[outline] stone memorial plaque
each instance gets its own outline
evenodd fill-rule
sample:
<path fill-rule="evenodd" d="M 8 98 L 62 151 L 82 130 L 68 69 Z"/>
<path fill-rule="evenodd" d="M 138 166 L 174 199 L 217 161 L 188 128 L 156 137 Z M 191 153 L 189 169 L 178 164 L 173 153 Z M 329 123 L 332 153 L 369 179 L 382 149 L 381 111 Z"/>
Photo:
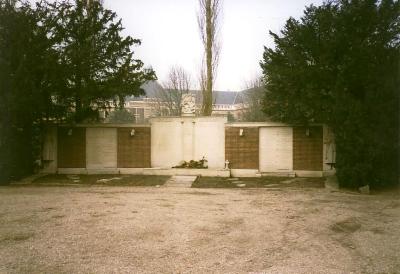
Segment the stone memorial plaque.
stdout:
<path fill-rule="evenodd" d="M 195 98 L 193 94 L 183 94 L 182 97 L 181 104 L 182 108 L 181 110 L 182 116 L 194 116 L 195 114 Z"/>

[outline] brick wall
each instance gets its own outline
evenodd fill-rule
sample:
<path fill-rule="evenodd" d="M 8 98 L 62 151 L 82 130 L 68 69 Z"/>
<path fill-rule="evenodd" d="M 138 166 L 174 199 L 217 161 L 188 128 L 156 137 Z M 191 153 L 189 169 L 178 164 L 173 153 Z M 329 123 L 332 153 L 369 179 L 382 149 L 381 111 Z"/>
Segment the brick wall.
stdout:
<path fill-rule="evenodd" d="M 148 127 L 138 127 L 134 128 L 118 128 L 117 136 L 118 140 L 117 164 L 118 168 L 142 168 L 151 167 L 151 129 Z M 136 130 L 134 136 L 130 135 L 132 129 Z"/>
<path fill-rule="evenodd" d="M 225 159 L 230 161 L 230 168 L 237 169 L 258 169 L 259 163 L 259 129 L 256 127 L 243 127 L 243 136 L 239 136 L 239 132 L 241 128 L 237 127 L 225 127 Z"/>
<path fill-rule="evenodd" d="M 293 127 L 293 169 L 296 170 L 317 171 L 321 171 L 323 167 L 323 131 L 322 127 Z M 307 135 L 307 128 L 309 133 L 307 137 Z"/>
<path fill-rule="evenodd" d="M 76 128 L 58 127 L 58 139 L 57 152 L 58 168 L 86 168 L 86 128 Z"/>

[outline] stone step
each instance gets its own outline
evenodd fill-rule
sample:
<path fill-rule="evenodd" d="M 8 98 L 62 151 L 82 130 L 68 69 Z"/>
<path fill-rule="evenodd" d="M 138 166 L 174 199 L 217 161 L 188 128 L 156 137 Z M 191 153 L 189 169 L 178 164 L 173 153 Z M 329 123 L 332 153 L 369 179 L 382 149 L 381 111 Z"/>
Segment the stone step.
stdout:
<path fill-rule="evenodd" d="M 268 176 L 286 177 L 295 177 L 295 172 L 287 171 L 282 171 L 278 172 L 261 172 L 261 177 Z"/>
<path fill-rule="evenodd" d="M 175 187 L 190 188 L 192 184 L 197 178 L 197 176 L 172 176 L 165 184 L 164 186 L 169 187 Z"/>

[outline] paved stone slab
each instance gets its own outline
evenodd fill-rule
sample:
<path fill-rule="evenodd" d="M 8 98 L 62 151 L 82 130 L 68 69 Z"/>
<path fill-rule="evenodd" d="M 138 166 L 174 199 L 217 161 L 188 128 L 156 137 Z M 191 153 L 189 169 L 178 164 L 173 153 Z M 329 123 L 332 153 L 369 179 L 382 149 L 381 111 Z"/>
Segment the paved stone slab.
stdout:
<path fill-rule="evenodd" d="M 192 184 L 197 178 L 197 176 L 172 176 L 165 184 L 164 186 L 167 187 L 177 187 L 186 188 L 190 188 Z"/>

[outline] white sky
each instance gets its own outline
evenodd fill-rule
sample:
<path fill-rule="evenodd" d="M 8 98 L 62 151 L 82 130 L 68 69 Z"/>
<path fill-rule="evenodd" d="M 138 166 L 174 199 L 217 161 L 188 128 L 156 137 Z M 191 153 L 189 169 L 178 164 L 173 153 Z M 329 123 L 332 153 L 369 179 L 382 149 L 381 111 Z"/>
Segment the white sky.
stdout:
<path fill-rule="evenodd" d="M 122 20 L 125 34 L 142 40 L 142 45 L 135 49 L 136 57 L 142 60 L 146 66 L 152 66 L 156 73 L 160 82 L 166 80 L 168 71 L 172 65 L 180 65 L 192 75 L 193 88 L 197 88 L 199 71 L 203 54 L 203 50 L 198 29 L 197 20 L 198 0 L 104 0 L 105 7 L 115 11 Z M 317 5 L 321 4 L 323 0 L 222 0 L 222 7 L 220 37 L 222 47 L 215 86 L 214 90 L 229 90 L 236 91 L 244 88 L 245 82 L 261 74 L 259 63 L 262 58 L 263 49 L 264 45 L 269 47 L 273 46 L 273 42 L 267 31 L 279 32 L 289 17 L 299 18 L 303 13 L 304 7 L 313 4 Z"/>

